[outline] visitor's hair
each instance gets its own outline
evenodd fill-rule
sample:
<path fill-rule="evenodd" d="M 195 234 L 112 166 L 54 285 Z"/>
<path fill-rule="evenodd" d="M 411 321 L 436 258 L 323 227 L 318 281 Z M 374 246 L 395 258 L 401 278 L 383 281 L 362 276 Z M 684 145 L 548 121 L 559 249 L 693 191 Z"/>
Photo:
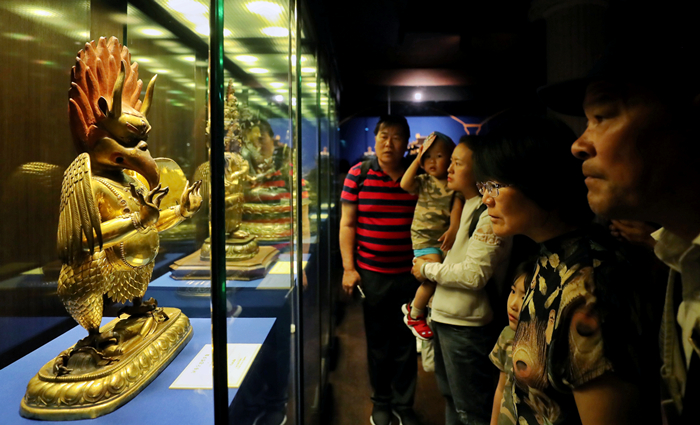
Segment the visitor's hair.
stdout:
<path fill-rule="evenodd" d="M 267 120 L 261 118 L 258 125 L 261 132 L 261 134 L 267 134 L 272 138 L 274 139 L 275 134 L 270 124 Z"/>
<path fill-rule="evenodd" d="M 441 143 L 445 148 L 446 153 L 449 159 L 455 147 L 453 140 L 448 136 L 442 133 L 435 131 L 437 132 L 430 133 L 435 135 L 436 137 L 431 145 L 428 150 L 433 147 Z M 422 166 L 424 162 L 424 156 L 421 156 L 420 165 Z M 425 154 L 427 151 L 422 153 Z"/>
<path fill-rule="evenodd" d="M 469 148 L 473 152 L 477 150 L 480 143 L 482 142 L 483 138 L 482 136 L 470 135 L 466 134 L 461 136 L 459 140 L 458 145 L 463 144 Z"/>
<path fill-rule="evenodd" d="M 517 280 L 522 276 L 524 276 L 524 288 L 527 292 L 528 287 L 534 276 L 535 266 L 537 260 L 537 256 L 531 256 L 526 259 L 517 265 L 513 273 L 513 279 L 512 284 L 514 285 Z"/>
<path fill-rule="evenodd" d="M 405 117 L 400 115 L 384 115 L 380 116 L 379 120 L 376 125 L 374 131 L 375 137 L 379 132 L 380 128 L 384 123 L 384 126 L 396 126 L 400 127 L 407 141 L 410 136 L 410 129 L 407 121 Z"/>
<path fill-rule="evenodd" d="M 499 117 L 498 126 L 494 127 L 474 151 L 474 167 L 477 180 L 483 182 L 491 180 L 512 185 L 546 211 L 558 210 L 561 219 L 570 224 L 580 225 L 590 221 L 593 216 L 587 201 L 587 189 L 581 169 L 581 163 L 571 154 L 571 147 L 576 138 L 572 130 L 559 120 L 539 115 L 518 113 L 514 111 L 510 111 Z"/>

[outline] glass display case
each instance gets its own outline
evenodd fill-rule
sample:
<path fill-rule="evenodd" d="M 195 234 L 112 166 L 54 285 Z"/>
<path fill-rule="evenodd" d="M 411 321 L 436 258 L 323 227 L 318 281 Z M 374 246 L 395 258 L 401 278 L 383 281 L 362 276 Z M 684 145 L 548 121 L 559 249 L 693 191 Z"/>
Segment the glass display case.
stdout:
<path fill-rule="evenodd" d="M 337 190 L 334 178 L 337 126 L 330 71 L 314 37 L 313 22 L 304 21 L 295 1 L 93 0 L 54 2 L 45 1 L 6 1 L 0 4 L 2 96 L 0 189 L 0 397 L 8 408 L 3 424 L 83 419 L 98 423 L 153 423 L 314 424 L 322 421 L 332 340 L 332 258 Z M 131 292 L 119 290 L 138 281 L 145 287 Z M 108 336 L 104 327 L 121 319 Z M 223 276 L 210 266 L 224 265 Z M 181 322 L 182 329 L 163 328 Z"/>

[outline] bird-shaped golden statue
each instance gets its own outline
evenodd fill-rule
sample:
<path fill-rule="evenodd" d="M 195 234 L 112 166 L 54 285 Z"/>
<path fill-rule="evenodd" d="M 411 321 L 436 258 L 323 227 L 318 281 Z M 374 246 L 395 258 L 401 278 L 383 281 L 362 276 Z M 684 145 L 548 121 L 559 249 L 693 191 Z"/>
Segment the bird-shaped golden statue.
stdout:
<path fill-rule="evenodd" d="M 185 183 L 179 202 L 164 210 L 160 209 L 161 202 L 168 192 L 168 187 L 162 187 L 158 164 L 165 162 L 172 169 L 174 162 L 166 159 L 154 160 L 149 152 L 147 141 L 151 128 L 147 116 L 152 102 L 156 76 L 149 83 L 144 100 L 139 100 L 142 84 L 138 77 L 138 63 L 131 63 L 130 51 L 114 37 L 88 43 L 78 54 L 72 71 L 69 98 L 70 127 L 79 155 L 64 173 L 61 196 L 57 245 L 63 263 L 56 291 L 70 314 L 89 334 L 45 366 L 30 382 L 20 410 L 23 416 L 54 420 L 64 405 L 69 418 L 95 417 L 113 410 L 130 399 L 154 378 L 184 346 L 191 336 L 189 321 L 179 310 L 158 308 L 155 300 L 141 302 L 150 280 L 159 246 L 159 233 L 192 216 L 201 207 L 200 182 Z M 132 305 L 121 310 L 130 316 L 100 330 L 104 295 L 121 304 L 131 300 Z M 101 395 L 79 393 L 79 402 L 61 400 L 62 390 L 75 399 L 78 386 L 71 390 L 63 388 L 80 382 L 91 383 L 80 388 L 102 389 Z M 47 394 L 59 394 L 54 407 L 47 403 Z M 178 337 L 168 336 L 168 341 L 158 341 L 159 335 L 174 331 Z"/>
<path fill-rule="evenodd" d="M 149 152 L 147 142 L 151 127 L 147 119 L 153 95 L 156 76 L 149 83 L 143 103 L 139 99 L 142 83 L 138 78 L 138 63 L 130 64 L 130 52 L 113 37 L 108 42 L 102 37 L 98 43 L 89 43 L 79 52 L 76 64 L 72 69 L 69 110 L 71 131 L 80 154 L 65 173 L 62 191 L 58 235 L 58 249 L 63 265 L 58 282 L 58 293 L 70 315 L 94 337 L 98 337 L 103 308 L 102 301 L 104 293 L 117 302 L 134 301 L 130 313 L 153 310 L 154 304 L 143 306 L 141 302 L 149 282 L 159 246 L 158 232 L 168 229 L 193 215 L 201 206 L 200 181 L 187 186 L 182 194 L 179 205 L 164 211 L 159 210 L 160 201 L 169 189 L 161 187 L 158 167 Z M 149 183 L 147 187 L 130 171 L 140 174 Z"/>

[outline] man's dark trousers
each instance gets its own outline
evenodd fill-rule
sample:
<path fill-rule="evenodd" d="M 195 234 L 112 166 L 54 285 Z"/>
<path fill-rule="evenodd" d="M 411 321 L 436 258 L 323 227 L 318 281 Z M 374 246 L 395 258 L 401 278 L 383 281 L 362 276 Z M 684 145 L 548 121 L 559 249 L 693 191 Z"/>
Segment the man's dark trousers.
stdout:
<path fill-rule="evenodd" d="M 363 302 L 365 331 L 367 340 L 369 377 L 373 389 L 372 400 L 376 406 L 390 406 L 395 409 L 412 408 L 416 386 L 417 368 L 416 338 L 403 322 L 402 304 L 410 302 L 414 296 L 419 283 L 410 273 L 388 274 L 374 272 L 358 268 L 361 279 L 361 285 L 366 297 Z"/>

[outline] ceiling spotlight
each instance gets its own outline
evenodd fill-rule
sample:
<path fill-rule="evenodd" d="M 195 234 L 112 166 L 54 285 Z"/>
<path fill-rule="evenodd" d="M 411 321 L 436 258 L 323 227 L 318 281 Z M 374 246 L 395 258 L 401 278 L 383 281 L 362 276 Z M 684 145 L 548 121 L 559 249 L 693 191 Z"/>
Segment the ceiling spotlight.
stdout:
<path fill-rule="evenodd" d="M 279 15 L 283 12 L 282 6 L 276 4 L 268 1 L 254 1 L 247 5 L 248 10 L 254 13 L 258 14 L 271 20 L 277 19 Z"/>
<path fill-rule="evenodd" d="M 281 95 L 278 95 L 274 96 L 274 99 L 278 102 L 282 102 L 284 99 L 285 98 Z"/>
<path fill-rule="evenodd" d="M 302 69 L 301 67 L 301 72 L 304 73 L 314 73 L 316 70 L 316 68 L 312 67 L 303 67 Z"/>
<path fill-rule="evenodd" d="M 188 62 L 195 62 L 196 60 L 197 59 L 193 56 L 185 56 L 181 57 L 182 60 Z"/>
<path fill-rule="evenodd" d="M 260 68 L 252 68 L 248 70 L 248 72 L 256 74 L 261 74 L 268 73 L 269 71 L 268 69 Z"/>
<path fill-rule="evenodd" d="M 420 101 L 422 98 L 422 93 L 418 92 L 417 91 L 414 95 L 414 99 L 418 101 Z"/>
<path fill-rule="evenodd" d="M 306 62 L 308 59 L 306 57 L 302 56 L 300 58 L 300 62 Z M 296 55 L 292 55 L 291 58 L 293 63 L 296 63 Z M 290 56 L 285 56 L 285 59 L 288 59 L 289 57 Z"/>
<path fill-rule="evenodd" d="M 289 33 L 288 29 L 281 27 L 266 27 L 260 31 L 267 35 L 273 37 L 286 37 L 290 34 Z"/>
<path fill-rule="evenodd" d="M 5 35 L 3 36 L 16 40 L 25 41 L 29 41 L 34 40 L 34 37 L 30 35 L 19 33 L 11 33 L 7 32 L 2 34 Z"/>
<path fill-rule="evenodd" d="M 242 62 L 249 63 L 255 62 L 259 59 L 257 57 L 248 55 L 238 55 L 240 56 L 235 56 L 235 59 Z"/>
<path fill-rule="evenodd" d="M 168 6 L 172 9 L 185 15 L 202 14 L 208 14 L 209 10 L 206 6 L 196 1 L 192 0 L 168 0 Z"/>
<path fill-rule="evenodd" d="M 141 33 L 148 36 L 154 36 L 152 37 L 160 36 L 164 34 L 163 31 L 151 28 L 145 28 L 140 30 Z"/>
<path fill-rule="evenodd" d="M 36 8 L 33 8 L 29 9 L 29 13 L 30 13 L 37 16 L 46 17 L 53 17 L 57 15 L 57 13 L 53 11 L 45 9 Z"/>
<path fill-rule="evenodd" d="M 269 85 L 274 88 L 278 88 L 284 86 L 284 83 L 280 82 L 273 82 L 269 84 Z"/>
<path fill-rule="evenodd" d="M 201 35 L 205 36 L 209 36 L 210 34 L 210 26 L 207 24 L 203 24 L 201 25 L 197 25 L 195 28 L 195 32 L 199 33 Z"/>

